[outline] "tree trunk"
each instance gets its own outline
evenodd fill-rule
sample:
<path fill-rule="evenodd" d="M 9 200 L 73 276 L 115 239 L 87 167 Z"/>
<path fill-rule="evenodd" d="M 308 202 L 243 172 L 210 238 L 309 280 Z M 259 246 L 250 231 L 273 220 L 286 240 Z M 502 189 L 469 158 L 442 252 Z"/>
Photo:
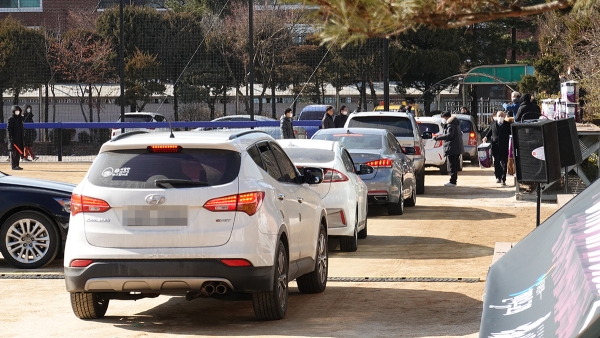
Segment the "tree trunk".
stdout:
<path fill-rule="evenodd" d="M 223 116 L 226 116 L 227 114 L 227 87 L 224 88 L 223 99 Z"/>
<path fill-rule="evenodd" d="M 19 103 L 19 94 L 20 94 L 18 90 L 16 90 L 15 93 L 13 100 L 13 105 L 18 105 Z"/>
<path fill-rule="evenodd" d="M 373 109 L 378 105 L 378 101 L 375 89 L 372 80 L 369 80 L 368 82 L 370 90 L 371 90 L 371 97 L 373 104 Z"/>
<path fill-rule="evenodd" d="M 78 86 L 79 87 L 78 92 L 78 97 L 80 109 L 85 122 L 87 123 L 88 121 L 87 115 L 86 115 L 84 107 L 85 99 L 85 89 L 83 89 L 80 83 Z M 81 91 L 81 96 L 79 96 L 79 91 Z"/>
<path fill-rule="evenodd" d="M 266 92 L 267 87 L 263 87 L 262 90 L 261 94 L 259 96 L 259 108 L 258 115 L 262 115 L 263 109 L 264 96 Z"/>
<path fill-rule="evenodd" d="M 275 85 L 273 85 L 271 89 L 271 93 L 272 111 L 272 118 L 277 118 L 276 105 L 276 92 Z"/>
<path fill-rule="evenodd" d="M 92 84 L 88 84 L 88 100 L 89 118 L 89 122 L 93 122 L 93 99 Z"/>
<path fill-rule="evenodd" d="M 366 81 L 363 80 L 361 84 L 360 98 L 362 101 L 363 102 L 362 105 L 363 106 L 365 111 L 369 110 L 368 109 L 367 104 L 366 85 Z"/>
<path fill-rule="evenodd" d="M 3 143 L 6 136 L 6 129 L 0 129 L 0 139 Z M 0 108 L 0 121 L 4 122 L 4 105 L 2 104 Z M 1 102 L 2 101 L 3 103 L 3 95 L 4 89 L 2 88 L 0 88 L 0 98 L 2 98 Z"/>
<path fill-rule="evenodd" d="M 479 126 L 478 115 L 478 100 L 476 86 L 474 85 L 470 85 L 470 89 L 469 93 L 471 97 L 471 115 L 474 119 L 477 126 Z"/>

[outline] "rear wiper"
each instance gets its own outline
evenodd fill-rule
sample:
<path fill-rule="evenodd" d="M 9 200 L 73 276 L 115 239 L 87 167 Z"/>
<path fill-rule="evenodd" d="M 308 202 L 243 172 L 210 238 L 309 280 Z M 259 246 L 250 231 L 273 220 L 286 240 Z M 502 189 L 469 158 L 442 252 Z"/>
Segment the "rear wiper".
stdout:
<path fill-rule="evenodd" d="M 169 185 L 172 187 L 179 186 L 208 186 L 208 183 L 204 182 L 200 182 L 191 180 L 179 179 L 159 179 L 154 181 L 155 185 L 158 187 L 170 188 Z"/>

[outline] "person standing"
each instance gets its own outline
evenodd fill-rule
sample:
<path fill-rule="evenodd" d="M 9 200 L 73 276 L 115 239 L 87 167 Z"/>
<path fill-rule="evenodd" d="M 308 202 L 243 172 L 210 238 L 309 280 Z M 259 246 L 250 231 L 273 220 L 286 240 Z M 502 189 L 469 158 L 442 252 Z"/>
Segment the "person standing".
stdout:
<path fill-rule="evenodd" d="M 339 115 L 336 115 L 333 120 L 335 128 L 343 128 L 348 118 L 347 113 L 348 115 L 347 108 L 345 105 L 343 105 L 340 110 Z"/>
<path fill-rule="evenodd" d="M 517 113 L 520 103 L 520 99 L 521 95 L 518 91 L 513 91 L 511 94 L 511 102 L 509 103 L 505 103 L 504 102 L 503 107 L 507 112 L 507 117 L 515 117 Z"/>
<path fill-rule="evenodd" d="M 284 139 L 295 139 L 296 137 L 294 133 L 292 119 L 292 109 L 290 108 L 286 108 L 288 109 L 285 109 L 284 113 L 281 117 L 280 121 L 281 133 L 281 137 Z"/>
<path fill-rule="evenodd" d="M 494 172 L 496 179 L 496 183 L 501 183 L 502 186 L 506 185 L 507 166 L 509 149 L 509 143 L 511 132 L 511 122 L 505 119 L 505 113 L 499 110 L 496 114 L 495 121 L 491 122 L 489 127 L 482 140 L 485 143 L 491 135 L 492 154 L 494 161 Z"/>
<path fill-rule="evenodd" d="M 535 100 L 532 100 L 531 94 L 527 93 L 522 95 L 520 99 L 520 104 L 515 117 L 515 122 L 521 122 L 525 120 L 534 120 L 539 119 L 540 115 L 541 115 L 541 111 Z"/>
<path fill-rule="evenodd" d="M 322 120 L 322 129 L 336 128 L 335 127 L 335 126 L 333 118 L 333 114 L 334 110 L 332 106 L 328 106 L 326 109 L 326 112 Z"/>
<path fill-rule="evenodd" d="M 39 157 L 35 156 L 32 150 L 33 144 L 37 136 L 37 133 L 35 129 L 25 129 L 24 144 L 23 155 L 23 159 L 26 161 L 37 160 Z M 25 112 L 23 116 L 23 123 L 34 123 L 32 109 L 31 105 L 26 105 Z M 27 157 L 31 155 L 31 160 Z"/>
<path fill-rule="evenodd" d="M 443 129 L 443 133 L 435 135 L 434 140 L 442 140 L 443 141 L 444 152 L 447 158 L 449 165 L 450 177 L 450 181 L 443 185 L 453 187 L 457 186 L 457 176 L 460 165 L 460 156 L 464 151 L 462 137 L 462 133 L 459 120 L 448 111 L 441 114 Z"/>
<path fill-rule="evenodd" d="M 20 158 L 23 153 L 24 143 L 24 139 L 25 131 L 22 116 L 21 117 L 22 111 L 20 107 L 15 104 L 12 108 L 12 116 L 8 118 L 7 129 L 9 140 L 8 148 L 10 149 L 11 166 L 13 170 L 23 170 L 19 165 Z"/>
<path fill-rule="evenodd" d="M 470 115 L 470 112 L 466 106 L 462 106 L 460 110 L 460 112 L 461 114 Z"/>

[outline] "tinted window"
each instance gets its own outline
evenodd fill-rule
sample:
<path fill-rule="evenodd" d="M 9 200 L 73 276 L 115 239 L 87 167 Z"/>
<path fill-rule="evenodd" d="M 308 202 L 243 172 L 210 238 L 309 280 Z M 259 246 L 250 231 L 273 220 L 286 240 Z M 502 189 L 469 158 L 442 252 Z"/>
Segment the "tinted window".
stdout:
<path fill-rule="evenodd" d="M 153 121 L 152 116 L 148 115 L 128 115 L 126 116 L 125 117 L 125 122 L 151 122 Z M 118 121 L 121 121 L 120 117 Z"/>
<path fill-rule="evenodd" d="M 341 156 L 342 158 L 342 160 L 347 171 L 350 172 L 355 173 L 355 166 L 351 158 L 351 157 L 345 149 L 344 149 Z"/>
<path fill-rule="evenodd" d="M 259 152 L 256 146 L 257 145 L 254 145 L 247 149 L 248 153 L 252 159 L 260 168 L 264 170 L 264 166 Z"/>
<path fill-rule="evenodd" d="M 362 134 L 348 134 L 344 133 L 338 134 L 321 133 L 313 135 L 313 139 L 339 141 L 345 148 L 350 149 L 382 149 L 382 135 Z"/>
<path fill-rule="evenodd" d="M 271 144 L 272 150 L 279 164 L 281 171 L 282 175 L 281 182 L 294 182 L 297 176 L 295 167 L 294 165 L 287 156 L 284 151 L 275 144 Z"/>
<path fill-rule="evenodd" d="M 288 155 L 294 163 L 324 163 L 331 162 L 335 159 L 335 154 L 332 150 L 318 149 L 311 149 L 309 150 L 305 148 L 286 148 L 285 150 Z"/>
<path fill-rule="evenodd" d="M 399 148 L 398 142 L 397 141 L 392 135 L 388 134 L 387 140 L 388 142 L 388 146 L 390 150 L 397 153 L 402 151 Z"/>
<path fill-rule="evenodd" d="M 324 116 L 325 112 L 326 111 L 304 111 L 306 112 L 301 112 L 299 119 L 300 120 L 322 120 Z"/>
<path fill-rule="evenodd" d="M 405 117 L 391 116 L 365 116 L 361 117 L 359 116 L 349 120 L 349 127 L 366 128 L 370 128 L 385 129 L 391 132 L 396 137 L 414 137 L 413 132 L 412 124 L 410 119 Z"/>
<path fill-rule="evenodd" d="M 439 133 L 439 125 L 434 123 L 420 123 L 418 124 L 420 131 L 421 134 L 425 132 Z"/>
<path fill-rule="evenodd" d="M 123 188 L 146 189 L 156 188 L 154 181 L 160 179 L 174 179 L 189 180 L 204 183 L 209 186 L 225 184 L 231 182 L 238 176 L 240 167 L 240 154 L 229 150 L 203 149 L 183 149 L 178 153 L 150 153 L 145 149 L 127 150 L 107 152 L 99 154 L 90 169 L 89 180 L 92 184 L 104 187 Z"/>
<path fill-rule="evenodd" d="M 471 130 L 471 125 L 472 127 L 471 121 L 467 120 L 461 120 L 459 119 L 460 124 L 460 128 L 463 133 L 469 133 Z"/>
<path fill-rule="evenodd" d="M 281 181 L 282 175 L 274 155 L 271 149 L 266 142 L 258 146 L 258 148 L 261 154 L 261 158 L 265 169 L 268 174 L 276 180 Z"/>
<path fill-rule="evenodd" d="M 164 116 L 157 115 L 153 118 L 157 121 L 155 122 L 166 122 L 166 118 Z"/>

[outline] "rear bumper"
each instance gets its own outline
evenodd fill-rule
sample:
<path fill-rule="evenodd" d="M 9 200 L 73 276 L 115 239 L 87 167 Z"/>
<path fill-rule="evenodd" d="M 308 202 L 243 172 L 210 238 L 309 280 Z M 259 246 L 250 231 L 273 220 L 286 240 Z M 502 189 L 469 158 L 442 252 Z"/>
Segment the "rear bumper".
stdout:
<path fill-rule="evenodd" d="M 464 146 L 463 160 L 478 160 L 477 150 L 477 146 Z"/>
<path fill-rule="evenodd" d="M 274 275 L 273 266 L 255 267 L 230 267 L 214 259 L 201 259 L 197 260 L 115 260 L 97 261 L 84 268 L 64 267 L 66 288 L 68 292 L 137 292 L 160 293 L 185 293 L 189 291 L 199 291 L 204 282 L 222 282 L 228 285 L 233 291 L 242 292 L 250 292 L 271 291 L 273 287 L 273 281 Z"/>

